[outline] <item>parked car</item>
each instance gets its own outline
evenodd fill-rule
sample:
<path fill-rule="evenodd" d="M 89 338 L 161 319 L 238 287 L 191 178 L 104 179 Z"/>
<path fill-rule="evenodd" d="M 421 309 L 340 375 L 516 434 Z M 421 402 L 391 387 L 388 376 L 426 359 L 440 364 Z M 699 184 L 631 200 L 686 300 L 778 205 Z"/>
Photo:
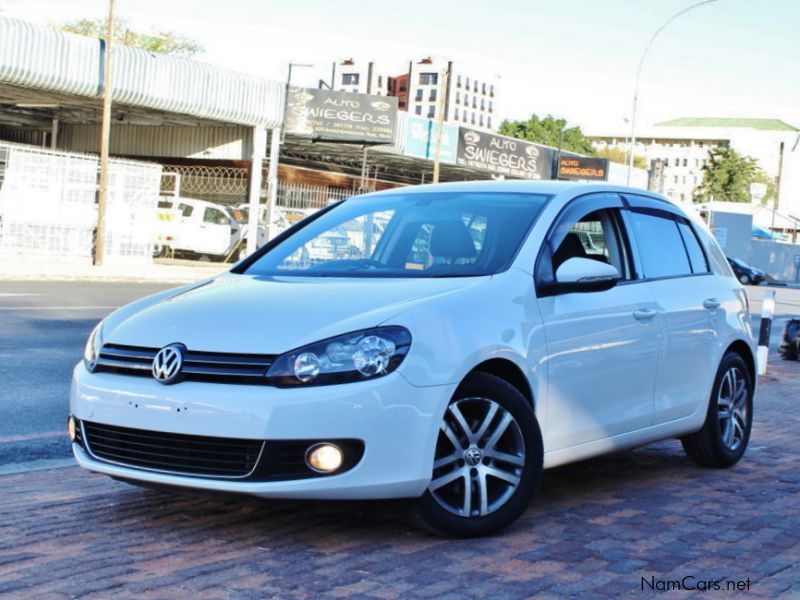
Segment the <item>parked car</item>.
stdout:
<path fill-rule="evenodd" d="M 710 467 L 729 467 L 741 460 L 749 441 L 757 376 L 747 297 L 712 235 L 668 199 L 650 192 L 597 184 L 507 181 L 420 186 L 358 196 L 322 210 L 285 237 L 267 245 L 221 276 L 145 298 L 111 313 L 91 334 L 71 385 L 69 426 L 75 459 L 84 468 L 133 482 L 245 493 L 265 497 L 335 499 L 416 498 L 422 515 L 434 527 L 455 537 L 488 534 L 509 525 L 530 505 L 544 469 L 668 438 L 679 438 L 692 461 Z M 358 255 L 318 254 L 314 262 L 297 260 L 355 223 L 365 227 Z M 386 219 L 380 230 L 368 228 L 380 216 Z"/>
<path fill-rule="evenodd" d="M 764 272 L 750 265 L 739 259 L 727 257 L 728 262 L 738 280 L 744 285 L 759 285 L 767 280 L 767 274 Z"/>
<path fill-rule="evenodd" d="M 163 256 L 170 250 L 176 253 L 204 256 L 221 261 L 237 248 L 237 243 L 247 235 L 246 217 L 239 208 L 226 206 L 202 200 L 183 197 L 178 198 L 162 198 L 159 203 L 158 222 L 154 252 L 154 256 Z M 263 228 L 259 228 L 259 245 L 263 239 Z"/>

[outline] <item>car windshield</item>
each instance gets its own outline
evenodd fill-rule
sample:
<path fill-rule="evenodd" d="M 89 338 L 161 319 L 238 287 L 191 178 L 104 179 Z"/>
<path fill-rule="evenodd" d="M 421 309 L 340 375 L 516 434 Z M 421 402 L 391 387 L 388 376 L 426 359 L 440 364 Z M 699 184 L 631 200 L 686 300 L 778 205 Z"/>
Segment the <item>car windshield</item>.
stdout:
<path fill-rule="evenodd" d="M 490 192 L 430 192 L 357 197 L 350 199 L 326 213 L 280 243 L 246 269 L 246 274 L 334 277 L 454 277 L 489 275 L 507 269 L 538 215 L 551 196 L 536 194 Z"/>

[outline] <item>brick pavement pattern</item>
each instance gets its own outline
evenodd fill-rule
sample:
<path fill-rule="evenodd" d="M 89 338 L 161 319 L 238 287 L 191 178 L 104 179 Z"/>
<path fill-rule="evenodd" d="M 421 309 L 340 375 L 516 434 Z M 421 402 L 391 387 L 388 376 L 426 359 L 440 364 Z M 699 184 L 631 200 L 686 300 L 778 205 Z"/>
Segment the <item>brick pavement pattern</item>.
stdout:
<path fill-rule="evenodd" d="M 743 461 L 731 470 L 707 470 L 689 463 L 676 440 L 547 471 L 536 500 L 519 521 L 502 535 L 461 541 L 439 538 L 415 526 L 409 501 L 358 503 L 264 501 L 247 498 L 184 496 L 134 487 L 72 467 L 0 477 L 0 598 L 298 598 L 491 598 L 632 597 L 656 594 L 642 584 L 642 577 L 665 581 L 691 577 L 722 582 L 750 579 L 750 592 L 740 592 L 741 597 L 800 598 L 800 364 L 772 358 L 770 375 L 762 380 L 755 406 L 755 421 L 750 447 Z M 694 595 L 729 597 L 723 592 Z"/>

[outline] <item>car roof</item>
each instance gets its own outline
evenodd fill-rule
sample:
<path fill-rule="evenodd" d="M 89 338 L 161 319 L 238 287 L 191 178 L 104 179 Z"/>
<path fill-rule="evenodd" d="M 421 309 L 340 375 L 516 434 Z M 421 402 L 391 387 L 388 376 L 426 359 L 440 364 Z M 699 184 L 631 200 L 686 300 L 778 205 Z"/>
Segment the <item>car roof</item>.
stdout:
<path fill-rule="evenodd" d="M 666 203 L 672 211 L 695 220 L 691 211 L 661 194 L 640 188 L 597 182 L 590 183 L 575 181 L 545 180 L 485 180 L 481 181 L 450 182 L 446 183 L 417 185 L 374 192 L 356 197 L 366 199 L 396 194 L 419 194 L 435 192 L 485 192 L 535 194 L 543 194 L 556 197 L 562 196 L 574 197 L 589 193 L 606 192 L 635 194 L 639 196 Z"/>

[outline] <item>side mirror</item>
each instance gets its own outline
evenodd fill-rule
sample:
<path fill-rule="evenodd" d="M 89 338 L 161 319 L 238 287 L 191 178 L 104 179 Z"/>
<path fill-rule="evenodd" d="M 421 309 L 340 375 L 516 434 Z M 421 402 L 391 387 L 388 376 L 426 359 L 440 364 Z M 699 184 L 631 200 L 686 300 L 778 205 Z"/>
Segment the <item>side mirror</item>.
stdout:
<path fill-rule="evenodd" d="M 613 266 L 600 261 L 584 258 L 575 257 L 567 260 L 558 267 L 555 276 L 556 281 L 552 288 L 554 293 L 587 292 L 605 291 L 615 286 L 621 278 L 617 269 Z"/>

